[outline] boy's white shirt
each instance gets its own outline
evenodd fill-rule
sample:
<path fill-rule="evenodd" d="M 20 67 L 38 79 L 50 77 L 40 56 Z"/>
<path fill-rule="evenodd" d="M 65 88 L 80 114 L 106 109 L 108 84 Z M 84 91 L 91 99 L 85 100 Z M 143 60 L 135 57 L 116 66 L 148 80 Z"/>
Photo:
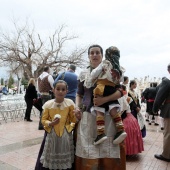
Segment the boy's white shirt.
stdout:
<path fill-rule="evenodd" d="M 52 76 L 48 73 L 47 72 L 43 72 L 39 77 L 41 80 L 45 77 L 48 76 L 48 82 L 49 82 L 52 89 L 55 88 L 53 86 L 54 80 Z M 37 91 L 39 92 L 38 84 L 38 80 L 37 83 Z"/>

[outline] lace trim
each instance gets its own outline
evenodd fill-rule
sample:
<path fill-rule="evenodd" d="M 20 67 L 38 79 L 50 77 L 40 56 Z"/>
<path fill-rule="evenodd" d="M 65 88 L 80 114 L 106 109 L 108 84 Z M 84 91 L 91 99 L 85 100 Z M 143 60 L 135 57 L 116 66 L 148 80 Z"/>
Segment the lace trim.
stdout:
<path fill-rule="evenodd" d="M 43 105 L 43 109 L 49 108 L 47 109 L 54 108 L 58 108 L 59 106 L 60 110 L 64 110 L 66 106 L 67 107 L 68 107 L 72 105 L 73 106 L 74 106 L 74 102 L 70 99 L 65 98 L 63 102 L 61 103 L 57 103 L 56 104 L 55 99 L 52 99 L 48 101 Z"/>
<path fill-rule="evenodd" d="M 55 163 L 55 162 L 50 164 L 46 162 L 44 162 L 43 165 L 43 167 L 50 169 L 56 170 L 57 169 L 67 169 L 72 167 L 72 163 L 74 162 L 70 163 L 69 162 L 61 163 Z"/>
<path fill-rule="evenodd" d="M 42 166 L 50 169 L 64 169 L 71 168 L 72 164 L 74 161 L 74 155 L 70 154 L 72 153 L 69 153 L 65 154 L 58 154 L 54 155 L 50 154 L 45 160 L 45 156 L 43 154 L 41 157 L 40 162 L 44 165 Z"/>
<path fill-rule="evenodd" d="M 51 142 L 51 141 L 53 137 L 48 138 L 47 136 L 44 148 L 44 150 L 40 159 L 40 161 L 43 165 L 43 167 L 51 169 L 64 169 L 71 168 L 72 166 L 73 161 L 74 163 L 74 147 L 73 143 L 70 143 L 70 147 L 69 152 L 67 149 L 66 153 L 64 150 L 64 154 L 63 152 L 62 154 L 60 149 L 57 151 L 61 153 L 52 153 L 51 150 L 53 148 L 48 147 Z M 72 138 L 69 139 L 72 140 Z M 55 133 L 54 131 L 53 133 Z"/>
<path fill-rule="evenodd" d="M 84 86 L 87 88 L 91 88 L 94 84 L 94 83 L 91 77 L 90 72 L 90 68 L 89 68 L 87 69 L 86 69 L 80 73 L 78 80 L 80 80 L 80 82 L 84 81 Z"/>

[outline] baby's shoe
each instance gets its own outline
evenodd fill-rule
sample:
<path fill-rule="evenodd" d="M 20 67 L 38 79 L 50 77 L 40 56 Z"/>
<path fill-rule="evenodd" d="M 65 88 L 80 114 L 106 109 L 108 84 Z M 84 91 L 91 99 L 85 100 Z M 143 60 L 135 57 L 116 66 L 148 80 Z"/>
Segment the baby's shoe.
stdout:
<path fill-rule="evenodd" d="M 97 145 L 101 143 L 107 139 L 107 136 L 104 134 L 100 134 L 102 135 L 98 135 L 95 140 L 94 143 L 94 145 Z"/>
<path fill-rule="evenodd" d="M 121 132 L 117 132 L 114 138 L 113 143 L 114 144 L 119 144 L 120 143 L 126 138 L 127 134 L 125 131 L 119 131 Z"/>

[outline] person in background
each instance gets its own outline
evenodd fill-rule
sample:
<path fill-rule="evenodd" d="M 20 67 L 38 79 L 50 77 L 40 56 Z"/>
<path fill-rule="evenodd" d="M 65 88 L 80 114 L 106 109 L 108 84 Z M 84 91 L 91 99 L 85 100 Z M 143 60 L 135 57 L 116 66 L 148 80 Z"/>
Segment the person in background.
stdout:
<path fill-rule="evenodd" d="M 144 99 L 146 99 L 146 112 L 148 113 L 149 117 L 149 123 L 147 124 L 151 125 L 153 121 L 152 118 L 153 120 L 153 115 L 154 117 L 154 125 L 156 126 L 160 125 L 158 123 L 158 111 L 155 115 L 152 110 L 153 108 L 153 104 L 156 96 L 157 90 L 156 86 L 158 85 L 156 84 L 150 84 L 151 87 L 145 89 L 143 93 L 142 92 L 142 97 L 143 95 Z"/>
<path fill-rule="evenodd" d="M 158 113 L 160 117 L 159 118 L 160 122 L 159 120 L 160 124 L 160 129 L 163 130 L 164 130 L 164 119 L 160 114 L 161 107 L 158 112 Z M 160 85 L 161 87 L 161 82 L 156 88 L 157 93 L 159 89 Z M 165 78 L 167 77 L 162 77 L 162 80 Z"/>
<path fill-rule="evenodd" d="M 38 78 L 37 85 L 37 89 L 40 95 L 42 101 L 42 105 L 53 97 L 51 95 L 50 92 L 51 91 L 53 90 L 53 85 L 54 81 L 53 77 L 48 73 L 50 73 L 50 69 L 47 65 L 45 68 L 44 66 L 44 70 L 43 72 Z M 44 129 L 41 123 L 41 120 L 42 112 L 40 112 L 40 119 L 38 128 L 39 130 L 43 130 Z"/>
<path fill-rule="evenodd" d="M 168 64 L 167 69 L 169 73 L 169 75 L 165 78 L 163 78 L 162 82 L 159 86 L 158 92 L 157 92 L 155 100 L 153 106 L 153 112 L 156 113 L 157 113 L 160 108 L 160 116 L 164 118 L 164 125 L 163 142 L 163 152 L 160 154 L 154 154 L 155 158 L 168 162 L 170 162 L 170 149 L 169 145 L 170 141 L 170 64 Z"/>
<path fill-rule="evenodd" d="M 43 168 L 48 169 L 70 169 L 72 168 L 72 164 L 74 161 L 74 150 L 72 130 L 73 130 L 76 122 L 76 118 L 73 112 L 75 106 L 74 102 L 70 99 L 65 98 L 65 96 L 68 90 L 68 86 L 66 82 L 62 80 L 58 80 L 54 85 L 54 89 L 55 99 L 50 100 L 46 102 L 43 106 L 44 112 L 43 110 L 42 123 L 47 133 L 45 144 L 42 155 L 40 159 Z"/>
<path fill-rule="evenodd" d="M 130 105 L 128 105 L 132 102 L 132 98 L 127 95 L 126 85 L 121 85 L 122 88 L 125 93 L 126 91 L 126 94 L 119 99 L 117 100 L 120 102 L 122 114 L 122 118 L 125 130 L 127 134 L 127 137 L 125 139 L 126 151 L 126 155 L 134 155 L 142 152 L 143 150 L 144 152 L 144 147 L 141 133 L 139 125 L 137 119 L 131 114 Z"/>
<path fill-rule="evenodd" d="M 8 93 L 7 85 L 5 85 L 2 89 L 2 93 L 5 95 L 9 94 Z"/>
<path fill-rule="evenodd" d="M 56 71 L 54 71 L 52 75 L 53 79 L 55 80 L 56 79 L 58 75 Z"/>
<path fill-rule="evenodd" d="M 135 90 L 137 86 L 137 84 L 135 80 L 131 80 L 130 83 L 130 88 L 128 92 L 128 96 L 132 98 L 132 102 L 130 104 L 130 109 L 133 116 L 138 120 L 137 115 L 140 111 L 141 110 L 140 103 L 138 95 Z M 146 135 L 146 127 L 144 126 L 142 130 L 141 128 L 142 137 L 144 138 Z"/>
<path fill-rule="evenodd" d="M 66 98 L 68 98 L 74 101 L 75 103 L 76 91 L 77 93 L 78 79 L 77 81 L 78 77 L 75 73 L 76 67 L 76 66 L 72 64 L 70 64 L 67 71 L 60 73 L 57 77 L 54 82 L 54 84 L 59 80 L 65 80 L 63 81 L 67 82 L 68 86 L 68 93 L 66 94 Z"/>
<path fill-rule="evenodd" d="M 42 105 L 43 104 L 47 101 L 51 99 L 51 94 L 50 96 L 49 91 L 53 89 L 53 85 L 54 81 L 53 77 L 48 73 L 50 73 L 50 69 L 47 65 L 47 67 L 44 67 L 44 71 L 43 72 L 38 78 L 37 85 L 37 89 L 41 96 L 42 101 Z"/>
<path fill-rule="evenodd" d="M 90 66 L 86 69 L 81 72 L 78 79 L 79 81 L 77 94 L 76 99 L 76 105 L 75 114 L 78 119 L 80 119 L 77 130 L 76 156 L 75 162 L 75 166 L 76 170 L 99 169 L 112 170 L 110 169 L 119 170 L 126 170 L 125 160 L 126 156 L 125 155 L 125 147 L 123 142 L 119 145 L 114 145 L 112 142 L 114 137 L 116 133 L 115 125 L 110 115 L 105 116 L 105 132 L 108 138 L 100 145 L 95 146 L 93 143 L 97 135 L 96 128 L 96 117 L 90 113 L 90 109 L 93 105 L 95 106 L 99 106 L 107 102 L 116 100 L 121 97 L 122 93 L 119 91 L 104 97 L 100 96 L 96 96 L 96 98 L 93 98 L 93 89 L 96 87 L 86 88 L 84 85 L 90 76 L 91 71 L 95 68 L 102 62 L 103 54 L 103 49 L 98 45 L 91 45 L 88 50 L 88 57 L 90 62 Z"/>
<path fill-rule="evenodd" d="M 25 101 L 27 106 L 24 119 L 26 121 L 32 122 L 31 118 L 30 120 L 31 112 L 33 105 L 34 100 L 38 99 L 37 98 L 37 92 L 35 86 L 35 82 L 34 78 L 31 78 L 28 83 L 28 86 L 26 90 L 25 97 Z"/>
<path fill-rule="evenodd" d="M 122 83 L 125 87 L 126 85 L 126 91 L 128 92 L 129 77 L 127 76 L 123 76 L 123 83 Z"/>

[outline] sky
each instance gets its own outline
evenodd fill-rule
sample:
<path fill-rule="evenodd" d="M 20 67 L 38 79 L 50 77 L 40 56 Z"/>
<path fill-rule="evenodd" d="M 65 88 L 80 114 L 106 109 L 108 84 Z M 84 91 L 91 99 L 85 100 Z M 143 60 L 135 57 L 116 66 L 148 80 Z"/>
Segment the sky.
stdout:
<path fill-rule="evenodd" d="M 163 77 L 168 75 L 167 66 L 170 62 L 170 1 L 168 0 L 104 0 L 47 0 L 28 0 L 30 1 L 22 0 L 0 0 L 0 30 L 4 30 L 12 28 L 11 18 L 17 19 L 20 23 L 25 22 L 27 18 L 34 23 L 37 32 L 44 34 L 56 28 L 62 24 L 66 24 L 70 30 L 80 37 L 79 38 L 76 43 L 80 45 L 98 44 L 103 47 L 104 51 L 111 46 L 117 46 L 120 50 L 120 65 L 126 69 L 125 75 L 130 77 L 130 79 L 137 78 L 142 78 L 149 75 L 149 77 Z M 5 69 L 0 67 L 0 77 L 6 75 Z"/>

